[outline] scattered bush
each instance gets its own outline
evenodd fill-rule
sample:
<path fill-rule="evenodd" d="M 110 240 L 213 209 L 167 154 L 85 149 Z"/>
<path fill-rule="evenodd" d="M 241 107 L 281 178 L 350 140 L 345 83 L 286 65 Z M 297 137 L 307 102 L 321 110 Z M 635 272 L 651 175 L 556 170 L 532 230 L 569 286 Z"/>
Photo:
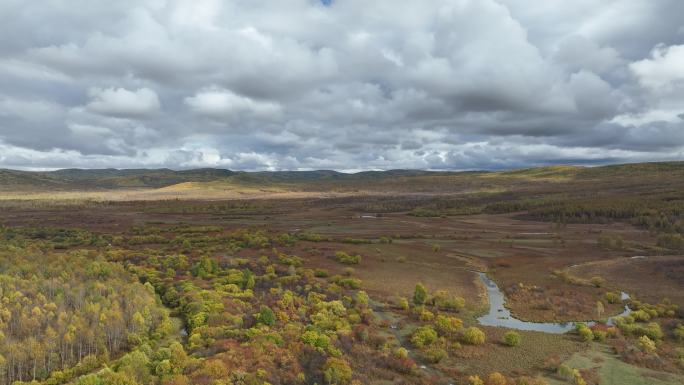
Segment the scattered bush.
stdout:
<path fill-rule="evenodd" d="M 510 331 L 506 333 L 505 333 L 503 337 L 503 341 L 502 341 L 505 345 L 513 347 L 519 345 L 521 342 L 522 338 L 520 334 L 514 331 Z"/>
<path fill-rule="evenodd" d="M 567 380 L 570 380 L 574 378 L 574 369 L 565 364 L 561 364 L 558 368 L 557 372 L 559 376 L 560 377 Z"/>
<path fill-rule="evenodd" d="M 409 215 L 417 217 L 438 217 L 442 216 L 442 214 L 434 210 L 429 209 L 425 208 L 416 208 L 409 213 Z"/>
<path fill-rule="evenodd" d="M 360 279 L 352 278 L 340 278 L 342 279 L 335 280 L 335 283 L 345 288 L 349 289 L 353 289 L 355 290 L 360 288 L 361 286 L 361 281 Z"/>
<path fill-rule="evenodd" d="M 561 364 L 558 369 L 558 375 L 562 378 L 566 380 L 571 381 L 576 385 L 586 385 L 586 383 L 578 369 L 574 369 L 565 364 Z"/>
<path fill-rule="evenodd" d="M 415 330 L 411 338 L 411 341 L 414 346 L 421 349 L 432 344 L 437 340 L 438 336 L 437 332 L 430 326 L 423 326 Z"/>
<path fill-rule="evenodd" d="M 605 298 L 608 303 L 612 304 L 616 304 L 621 302 L 621 298 L 619 294 L 612 292 L 608 292 L 605 294 Z"/>
<path fill-rule="evenodd" d="M 298 267 L 302 267 L 303 262 L 302 258 L 297 256 L 291 256 L 284 254 L 279 254 L 278 257 L 278 261 L 282 264 L 290 266 Z"/>
<path fill-rule="evenodd" d="M 590 283 L 595 287 L 599 288 L 605 285 L 605 280 L 604 278 L 597 276 L 593 276 L 595 277 L 590 278 Z"/>
<path fill-rule="evenodd" d="M 679 251 L 684 250 L 684 237 L 679 234 L 660 234 L 657 239 L 657 246 L 672 250 Z"/>
<path fill-rule="evenodd" d="M 507 381 L 506 377 L 502 374 L 498 372 L 492 372 L 488 377 L 486 383 L 486 385 L 506 385 Z"/>
<path fill-rule="evenodd" d="M 549 385 L 547 381 L 541 378 L 534 378 L 525 376 L 519 378 L 515 380 L 515 385 Z"/>
<path fill-rule="evenodd" d="M 450 295 L 447 291 L 439 290 L 434 293 L 431 299 L 432 304 L 438 308 L 442 310 L 453 311 L 459 311 L 464 308 L 466 303 L 464 298 Z"/>
<path fill-rule="evenodd" d="M 573 381 L 575 385 L 587 385 L 586 382 L 582 376 L 578 369 L 574 369 L 573 372 Z"/>
<path fill-rule="evenodd" d="M 645 335 L 644 335 L 640 337 L 639 336 L 638 342 L 639 348 L 644 352 L 648 354 L 654 353 L 656 350 L 656 346 L 655 342 Z"/>
<path fill-rule="evenodd" d="M 623 250 L 624 246 L 624 242 L 622 238 L 618 236 L 600 236 L 598 240 L 599 247 L 608 250 Z"/>
<path fill-rule="evenodd" d="M 461 330 L 463 326 L 463 323 L 461 319 L 455 317 L 451 317 L 443 315 L 438 315 L 435 321 L 435 327 L 440 335 L 450 338 L 455 338 Z"/>
<path fill-rule="evenodd" d="M 350 255 L 343 251 L 336 251 L 335 255 L 338 261 L 339 262 L 344 264 L 353 265 L 359 264 L 361 261 L 361 256 L 359 255 Z"/>
<path fill-rule="evenodd" d="M 396 349 L 395 348 L 394 355 L 397 358 L 408 358 L 408 350 L 402 347 L 400 347 Z"/>
<path fill-rule="evenodd" d="M 684 342 L 684 325 L 680 324 L 674 329 L 673 333 L 676 339 L 680 342 Z"/>
<path fill-rule="evenodd" d="M 433 320 L 434 318 L 434 313 L 431 312 L 427 310 L 422 307 L 420 307 L 419 316 L 420 321 L 427 322 L 429 322 Z"/>
<path fill-rule="evenodd" d="M 390 237 L 382 236 L 384 237 L 380 237 L 379 242 L 382 244 L 392 244 L 392 238 Z"/>
<path fill-rule="evenodd" d="M 640 331 L 640 334 L 642 334 L 649 337 L 650 339 L 654 341 L 658 341 L 662 339 L 664 335 L 664 334 L 661 329 L 659 324 L 654 322 L 652 322 L 647 324 L 647 326 Z"/>
<path fill-rule="evenodd" d="M 397 302 L 397 306 L 401 309 L 405 311 L 408 311 L 410 307 L 407 299 L 403 297 L 400 297 Z"/>
<path fill-rule="evenodd" d="M 639 310 L 635 311 L 630 314 L 635 320 L 635 321 L 642 322 L 646 322 L 651 320 L 651 315 L 647 312 L 644 310 Z"/>
<path fill-rule="evenodd" d="M 430 363 L 434 364 L 438 363 L 448 356 L 447 352 L 443 349 L 437 346 L 430 346 L 422 352 L 422 356 L 424 360 Z"/>
<path fill-rule="evenodd" d="M 485 343 L 486 337 L 485 333 L 477 327 L 469 327 L 464 331 L 462 338 L 463 342 L 472 345 L 480 345 Z"/>
<path fill-rule="evenodd" d="M 329 277 L 329 273 L 327 270 L 323 269 L 316 269 L 314 272 L 314 276 L 320 278 L 325 278 Z"/>
<path fill-rule="evenodd" d="M 605 342 L 607 338 L 607 332 L 602 330 L 595 330 L 593 331 L 594 337 L 594 339 L 599 342 Z"/>
<path fill-rule="evenodd" d="M 415 370 L 417 365 L 411 358 L 407 357 L 399 357 L 393 356 L 395 357 L 388 357 L 387 364 L 390 368 L 399 373 L 407 374 L 411 374 Z"/>
<path fill-rule="evenodd" d="M 578 333 L 583 341 L 588 342 L 593 340 L 594 339 L 594 335 L 591 329 L 585 326 L 578 329 Z"/>

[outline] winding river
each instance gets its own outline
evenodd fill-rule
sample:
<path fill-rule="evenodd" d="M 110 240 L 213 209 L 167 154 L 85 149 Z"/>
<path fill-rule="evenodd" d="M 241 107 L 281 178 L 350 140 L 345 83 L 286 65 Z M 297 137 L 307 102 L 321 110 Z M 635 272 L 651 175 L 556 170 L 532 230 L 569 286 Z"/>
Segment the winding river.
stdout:
<path fill-rule="evenodd" d="M 489 309 L 489 313 L 478 318 L 478 322 L 482 325 L 487 326 L 506 327 L 506 328 L 530 331 L 536 331 L 557 334 L 563 334 L 575 329 L 576 322 L 531 322 L 519 320 L 512 316 L 510 311 L 505 306 L 505 298 L 503 293 L 495 282 L 486 274 L 482 272 L 478 272 L 479 277 L 486 287 L 490 305 Z M 609 318 L 607 322 L 610 326 L 616 317 L 630 314 L 632 310 L 625 304 L 624 311 L 619 315 Z M 629 299 L 629 294 L 622 292 L 620 297 L 623 301 Z M 595 321 L 583 322 L 589 326 L 593 326 Z"/>

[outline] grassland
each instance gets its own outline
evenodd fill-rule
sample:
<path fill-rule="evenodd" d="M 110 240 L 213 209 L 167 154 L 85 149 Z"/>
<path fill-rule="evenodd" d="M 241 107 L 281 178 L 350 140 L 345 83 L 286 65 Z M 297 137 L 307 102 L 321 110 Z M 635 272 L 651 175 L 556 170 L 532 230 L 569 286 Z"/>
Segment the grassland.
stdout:
<path fill-rule="evenodd" d="M 618 332 L 607 341 L 586 343 L 577 334 L 559 335 L 521 331 L 522 342 L 514 348 L 500 343 L 506 330 L 486 327 L 486 343 L 472 346 L 455 337 L 439 347 L 448 353 L 436 364 L 411 343 L 412 332 L 432 323 L 413 306 L 409 311 L 396 306 L 400 298 L 412 298 L 416 284 L 422 281 L 431 295 L 442 290 L 465 300 L 465 306 L 453 312 L 430 307 L 428 311 L 460 318 L 466 327 L 477 326 L 477 317 L 487 309 L 486 293 L 475 272 L 485 270 L 505 293 L 508 307 L 519 319 L 539 321 L 592 320 L 620 312 L 624 304 L 606 301 L 607 292 L 629 292 L 636 306 L 664 303 L 684 308 L 684 242 L 680 250 L 677 239 L 684 233 L 684 163 L 664 163 L 587 168 L 562 166 L 502 172 L 435 173 L 414 171 L 346 174 L 325 171 L 296 173 L 236 173 L 223 170 L 172 171 L 168 170 L 70 170 L 48 173 L 0 172 L 0 225 L 8 246 L 61 253 L 87 251 L 124 265 L 152 280 L 161 298 L 169 288 L 192 284 L 205 295 L 220 286 L 234 263 L 243 263 L 264 282 L 261 294 L 247 305 L 224 299 L 224 305 L 250 308 L 244 314 L 247 325 L 264 302 L 275 308 L 279 287 L 301 294 L 304 287 L 317 287 L 326 295 L 353 298 L 361 288 L 371 296 L 373 317 L 365 318 L 357 325 L 367 331 L 354 349 L 342 334 L 334 336 L 334 344 L 364 383 L 465 383 L 469 375 L 501 372 L 511 379 L 541 376 L 551 383 L 568 383 L 555 373 L 561 361 L 581 371 L 589 384 L 673 384 L 682 379 L 681 345 L 674 332 L 684 316 L 680 310 L 653 316 L 664 332 L 655 353 L 662 365 L 643 355 L 634 334 Z M 184 346 L 201 366 L 219 359 L 232 369 L 250 372 L 258 367 L 230 356 L 244 351 L 245 335 L 220 329 L 226 312 L 207 316 L 207 328 L 199 328 L 200 345 L 184 340 Z M 417 366 L 403 373 L 392 356 L 396 347 L 406 347 Z M 215 261 L 221 274 L 203 277 L 188 270 L 208 258 Z M 160 259 L 177 255 L 187 256 L 189 266 L 170 273 Z M 299 368 L 322 382 L 321 361 Z M 209 383 L 205 372 L 188 369 L 184 375 L 199 383 Z M 359 264 L 341 264 L 336 252 L 361 256 Z M 263 256 L 276 267 L 277 283 L 260 261 Z M 351 300 L 350 311 L 365 315 L 366 309 Z M 273 368 L 268 377 L 272 384 L 280 371 Z M 166 302 L 175 315 L 185 311 Z M 286 310 L 290 319 L 298 319 L 292 309 Z M 602 303 L 603 314 L 597 314 L 597 301 Z M 185 326 L 195 321 L 184 317 Z M 295 339 L 292 346 L 303 349 Z"/>

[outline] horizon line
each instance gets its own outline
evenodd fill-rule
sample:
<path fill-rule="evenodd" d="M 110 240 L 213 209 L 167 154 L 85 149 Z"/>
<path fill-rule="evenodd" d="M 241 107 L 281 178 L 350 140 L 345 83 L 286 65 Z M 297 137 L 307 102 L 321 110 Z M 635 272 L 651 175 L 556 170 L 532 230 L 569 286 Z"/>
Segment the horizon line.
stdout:
<path fill-rule="evenodd" d="M 331 172 L 349 175 L 372 172 L 388 172 L 397 171 L 420 172 L 448 173 L 485 172 L 502 172 L 522 170 L 540 169 L 554 167 L 594 168 L 616 166 L 644 164 L 653 164 L 684 163 L 684 160 L 661 160 L 657 161 L 626 162 L 604 163 L 550 163 L 541 165 L 517 166 L 494 168 L 434 169 L 406 168 L 374 169 L 357 169 L 339 170 L 322 168 L 262 170 L 244 170 L 216 167 L 204 167 L 188 168 L 182 167 L 178 168 L 162 167 L 144 167 L 122 168 L 115 167 L 95 168 L 65 167 L 67 168 L 22 168 L 0 167 L 0 171 L 28 172 L 29 173 L 50 173 L 73 170 L 76 171 L 103 171 L 107 170 L 122 171 L 170 171 L 175 172 L 209 170 L 218 171 L 228 171 L 236 173 L 280 173 L 291 172 L 295 173 L 314 172 Z"/>

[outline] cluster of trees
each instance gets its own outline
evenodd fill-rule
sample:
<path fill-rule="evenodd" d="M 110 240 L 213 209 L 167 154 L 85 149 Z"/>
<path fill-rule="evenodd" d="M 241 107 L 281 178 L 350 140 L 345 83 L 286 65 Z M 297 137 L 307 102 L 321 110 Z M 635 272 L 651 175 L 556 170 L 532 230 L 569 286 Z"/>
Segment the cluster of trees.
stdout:
<path fill-rule="evenodd" d="M 612 196 L 608 198 L 598 198 L 594 196 L 578 199 L 578 198 L 550 200 L 536 203 L 533 207 L 525 207 L 528 211 L 527 216 L 536 219 L 560 223 L 606 223 L 616 220 L 627 221 L 654 232 L 668 234 L 684 234 L 684 197 L 665 194 L 654 194 L 646 196 L 642 195 Z"/>
<path fill-rule="evenodd" d="M 486 335 L 482 330 L 474 326 L 465 327 L 461 319 L 452 315 L 465 307 L 465 300 L 461 297 L 450 295 L 447 291 L 439 290 L 430 295 L 423 283 L 418 283 L 415 288 L 411 303 L 406 298 L 400 298 L 397 305 L 405 311 L 409 311 L 412 316 L 423 324 L 413 332 L 410 339 L 413 346 L 418 349 L 423 360 L 433 363 L 437 363 L 449 356 L 450 353 L 460 349 L 462 343 L 473 345 L 481 345 L 485 343 Z"/>
<path fill-rule="evenodd" d="M 49 379 L 51 384 L 62 383 L 85 370 L 97 367 L 100 362 L 116 356 L 150 339 L 160 339 L 170 332 L 171 326 L 167 311 L 156 299 L 153 287 L 142 285 L 120 265 L 102 260 L 94 252 L 74 251 L 63 254 L 48 254 L 11 247 L 0 251 L 0 384 L 11 384 L 17 381 Z"/>
<path fill-rule="evenodd" d="M 61 228 L 39 227 L 6 227 L 0 225 L 0 240 L 5 247 L 10 245 L 22 248 L 28 247 L 45 250 L 58 249 L 66 249 L 74 247 L 87 246 L 105 246 L 111 239 L 111 237 L 106 237 L 81 229 L 73 228 L 67 229 Z"/>
<path fill-rule="evenodd" d="M 361 281 L 351 276 L 338 276 L 306 268 L 302 258 L 279 252 L 271 246 L 283 243 L 282 236 L 244 230 L 224 234 L 211 227 L 176 228 L 177 237 L 205 237 L 213 231 L 219 240 L 192 245 L 188 254 L 182 242 L 168 242 L 154 249 L 138 249 L 139 242 L 126 242 L 137 237 L 170 237 L 166 232 L 142 228 L 132 229 L 128 235 L 97 236 L 105 240 L 104 245 L 87 242 L 72 243 L 71 247 L 88 246 L 91 250 L 70 251 L 63 254 L 21 254 L 19 245 L 40 245 L 49 250 L 55 237 L 51 235 L 42 240 L 30 232 L 5 229 L 13 241 L 4 244 L 14 252 L 0 266 L 0 372 L 1 384 L 35 380 L 54 385 L 72 381 L 77 384 L 251 384 L 299 384 L 303 383 L 346 384 L 365 375 L 354 371 L 355 366 L 371 353 L 377 355 L 385 367 L 377 370 L 402 370 L 413 365 L 383 350 L 369 307 L 369 297 L 360 289 Z M 239 248 L 254 249 L 253 258 L 232 258 L 208 256 L 221 241 L 229 250 L 236 241 Z M 170 342 L 181 337 L 172 333 L 173 325 L 162 302 L 182 317 L 187 340 L 185 346 Z M 152 254 L 171 250 L 168 254 Z"/>
<path fill-rule="evenodd" d="M 661 247 L 675 251 L 684 251 L 684 236 L 680 234 L 660 234 L 657 239 L 657 245 Z"/>
<path fill-rule="evenodd" d="M 676 348 L 684 339 L 684 324 L 682 320 L 684 314 L 678 305 L 674 304 L 667 300 L 657 304 L 651 304 L 635 300 L 630 300 L 630 307 L 634 310 L 629 314 L 614 318 L 610 324 L 603 324 L 599 323 L 591 327 L 579 322 L 576 327 L 576 332 L 580 339 L 587 342 L 592 341 L 607 343 L 627 362 L 648 367 L 656 370 L 671 371 L 678 371 L 684 369 L 684 349 Z M 606 302 L 615 303 L 620 302 L 620 296 L 612 291 L 605 294 Z M 573 372 L 568 368 L 559 367 L 559 371 L 566 373 L 562 377 L 573 379 Z"/>
<path fill-rule="evenodd" d="M 154 287 L 163 301 L 183 318 L 188 335 L 186 346 L 189 354 L 202 359 L 177 374 L 175 381 L 180 378 L 191 383 L 299 384 L 304 383 L 347 384 L 371 374 L 354 370 L 355 365 L 367 365 L 363 357 L 376 354 L 389 369 L 401 371 L 408 366 L 390 352 L 384 351 L 374 324 L 367 294 L 359 289 L 360 279 L 331 275 L 324 271 L 307 268 L 302 258 L 277 251 L 254 247 L 262 256 L 251 258 L 184 257 L 176 255 L 141 260 L 131 268 L 141 279 Z"/>
<path fill-rule="evenodd" d="M 410 213 L 409 211 L 409 215 L 417 217 L 439 217 L 446 216 L 445 214 L 439 211 L 427 208 L 421 207 L 413 209 Z"/>

